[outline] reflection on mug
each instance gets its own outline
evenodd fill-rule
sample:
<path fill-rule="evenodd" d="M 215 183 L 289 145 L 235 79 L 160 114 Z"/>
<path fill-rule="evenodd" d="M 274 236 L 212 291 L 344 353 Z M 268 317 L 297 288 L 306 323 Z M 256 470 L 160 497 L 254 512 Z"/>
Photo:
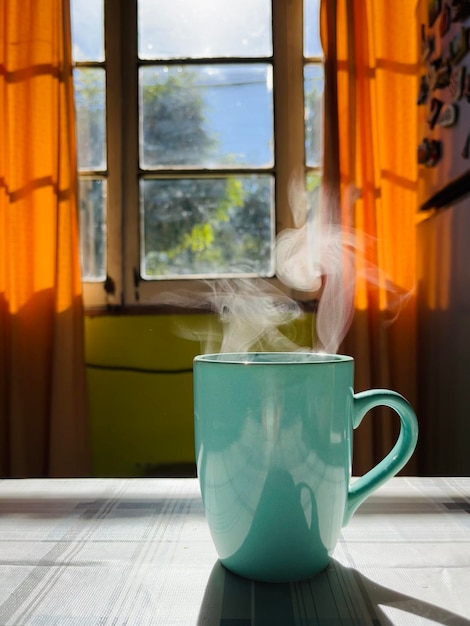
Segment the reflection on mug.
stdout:
<path fill-rule="evenodd" d="M 403 397 L 391 390 L 370 390 L 355 394 L 353 390 L 353 359 L 349 356 L 306 353 L 257 353 L 199 355 L 194 361 L 195 448 L 201 493 L 207 520 L 220 560 L 234 573 L 261 581 L 278 582 L 297 581 L 313 576 L 326 567 L 339 537 L 341 529 L 361 503 L 377 488 L 398 472 L 411 456 L 417 441 L 417 421 L 413 409 Z M 396 444 L 387 456 L 354 483 L 350 481 L 353 431 L 368 411 L 382 405 L 394 408 L 400 419 L 400 433 Z"/>
<path fill-rule="evenodd" d="M 250 578 L 261 579 L 266 568 L 275 579 L 282 580 L 286 562 L 299 562 L 299 574 L 302 579 L 308 577 L 313 562 L 325 568 L 329 559 L 329 550 L 319 539 L 318 516 L 314 494 L 310 491 L 308 519 L 301 505 L 301 490 L 309 489 L 305 484 L 302 489 L 295 485 L 289 472 L 283 469 L 272 469 L 268 474 L 255 513 L 243 542 L 234 553 L 221 558 L 222 562 L 230 569 L 237 571 L 240 563 L 251 563 L 250 569 L 244 567 Z M 304 561 L 306 570 L 302 572 L 301 565 Z M 258 572 L 257 563 L 261 565 Z M 271 523 L 276 519 L 276 524 Z M 289 528 L 289 533 L 284 532 Z"/>

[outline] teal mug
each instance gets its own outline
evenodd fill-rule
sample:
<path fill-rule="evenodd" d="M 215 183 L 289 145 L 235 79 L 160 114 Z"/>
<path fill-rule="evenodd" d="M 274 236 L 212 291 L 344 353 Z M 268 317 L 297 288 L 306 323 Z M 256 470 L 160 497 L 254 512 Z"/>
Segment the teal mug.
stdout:
<path fill-rule="evenodd" d="M 205 514 L 220 561 L 232 572 L 251 579 L 269 582 L 288 582 L 311 577 L 325 568 L 336 545 L 341 530 L 359 505 L 377 488 L 399 471 L 411 456 L 416 445 L 418 428 L 415 414 L 409 403 L 400 395 L 390 390 L 371 390 L 355 394 L 353 390 L 354 360 L 349 356 L 296 352 L 289 353 L 249 352 L 200 355 L 194 361 L 195 448 L 199 481 Z M 351 482 L 352 433 L 369 410 L 380 405 L 391 407 L 400 416 L 400 432 L 396 443 L 387 456 L 363 476 Z"/>

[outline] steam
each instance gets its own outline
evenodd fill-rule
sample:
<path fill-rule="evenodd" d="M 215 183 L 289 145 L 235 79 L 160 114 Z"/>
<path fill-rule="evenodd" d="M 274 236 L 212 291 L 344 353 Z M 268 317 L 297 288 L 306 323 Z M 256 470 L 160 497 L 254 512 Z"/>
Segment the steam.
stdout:
<path fill-rule="evenodd" d="M 173 305 L 209 308 L 217 314 L 215 322 L 198 329 L 185 327 L 179 328 L 179 334 L 189 339 L 200 341 L 202 352 L 287 351 L 310 350 L 336 354 L 351 324 L 354 308 L 356 265 L 363 268 L 364 278 L 368 281 L 385 287 L 393 321 L 411 294 L 399 291 L 376 266 L 366 261 L 366 248 L 372 241 L 334 222 L 325 196 L 316 195 L 308 208 L 305 195 L 292 184 L 290 198 L 294 227 L 283 231 L 278 236 L 275 249 L 277 279 L 285 286 L 281 290 L 273 282 L 258 278 L 230 279 L 206 281 L 206 289 L 198 295 L 195 305 L 194 293 L 189 296 L 182 292 L 167 295 L 165 301 Z M 299 300 L 320 299 L 314 320 L 313 345 L 303 346 L 296 341 L 293 322 L 302 318 L 305 314 Z M 348 193 L 347 200 L 352 208 L 355 194 Z M 296 299 L 286 294 L 285 287 L 296 293 Z"/>
<path fill-rule="evenodd" d="M 337 352 L 351 325 L 354 313 L 356 276 L 370 285 L 380 286 L 386 297 L 386 308 L 389 318 L 387 324 L 393 323 L 411 296 L 411 292 L 398 288 L 377 265 L 368 261 L 368 251 L 378 243 L 374 238 L 334 222 L 330 216 L 334 214 L 334 207 L 327 194 L 322 196 L 318 193 L 313 204 L 308 207 L 306 220 L 301 226 L 281 232 L 277 238 L 276 253 L 277 275 L 286 286 L 301 292 L 316 292 L 319 296 L 319 303 L 315 319 L 317 343 L 313 350 L 329 353 Z M 343 208 L 344 212 L 352 213 L 354 203 L 358 196 L 358 191 L 352 187 L 346 190 Z M 294 190 L 291 196 L 294 220 L 298 222 L 298 211 L 295 207 L 307 205 L 305 198 Z"/>
<path fill-rule="evenodd" d="M 319 343 L 313 349 L 330 353 L 336 353 L 352 321 L 355 282 L 354 275 L 354 261 L 355 241 L 354 234 L 327 219 L 325 208 L 320 205 L 311 208 L 302 227 L 284 230 L 278 237 L 276 248 L 276 264 L 278 277 L 286 286 L 301 292 L 321 293 L 316 316 L 316 335 Z"/>
<path fill-rule="evenodd" d="M 202 328 L 182 326 L 178 329 L 180 335 L 200 342 L 202 351 L 206 353 L 215 352 L 280 351 L 311 350 L 310 346 L 300 347 L 292 333 L 291 323 L 303 316 L 303 310 L 299 304 L 275 286 L 260 278 L 238 278 L 227 280 L 206 281 L 206 290 L 199 294 L 195 306 L 206 310 L 208 306 L 217 313 L 217 319 L 210 325 L 205 324 Z M 171 296 L 171 304 L 183 305 L 189 298 L 181 293 Z M 190 297 L 194 307 L 194 296 Z"/>

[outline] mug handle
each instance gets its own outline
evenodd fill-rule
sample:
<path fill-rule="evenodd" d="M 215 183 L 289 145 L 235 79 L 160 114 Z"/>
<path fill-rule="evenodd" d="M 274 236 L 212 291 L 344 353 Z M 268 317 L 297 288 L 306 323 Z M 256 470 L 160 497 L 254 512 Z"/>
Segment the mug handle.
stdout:
<path fill-rule="evenodd" d="M 391 408 L 400 416 L 400 430 L 398 438 L 393 448 L 379 463 L 349 486 L 346 507 L 343 522 L 343 527 L 347 524 L 357 508 L 371 493 L 399 472 L 412 455 L 417 443 L 418 429 L 417 419 L 414 410 L 406 399 L 394 391 L 382 389 L 374 389 L 353 394 L 354 403 L 353 428 L 357 429 L 366 413 L 376 406 L 386 406 Z"/>

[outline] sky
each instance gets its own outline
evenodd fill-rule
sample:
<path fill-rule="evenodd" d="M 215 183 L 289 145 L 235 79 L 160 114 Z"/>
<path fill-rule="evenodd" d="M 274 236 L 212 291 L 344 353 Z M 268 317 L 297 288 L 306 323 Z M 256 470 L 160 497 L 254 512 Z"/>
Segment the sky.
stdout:
<path fill-rule="evenodd" d="M 270 54 L 272 44 L 269 28 L 271 17 L 269 0 L 185 0 L 138 0 L 138 14 L 140 33 L 139 54 L 145 59 L 157 53 L 170 56 L 195 54 L 199 56 L 218 55 L 262 56 Z M 71 0 L 72 12 L 72 25 L 75 60 L 103 60 L 103 0 Z M 308 57 L 322 54 L 318 34 L 319 0 L 305 0 L 305 52 Z M 245 28 L 247 24 L 251 25 L 250 29 Z"/>
<path fill-rule="evenodd" d="M 270 0 L 166 0 L 138 0 L 139 56 L 143 59 L 192 56 L 199 57 L 215 56 L 266 57 L 272 55 Z M 270 67 L 260 65 L 243 71 L 242 67 L 225 69 L 221 66 L 213 67 L 200 65 L 198 69 L 199 84 L 204 87 L 205 109 L 210 120 L 209 133 L 218 137 L 220 152 L 237 155 L 244 153 L 245 162 L 261 167 L 272 165 L 273 144 L 272 79 Z M 103 4 L 96 0 L 72 0 L 72 26 L 74 60 L 104 60 L 103 31 Z M 305 0 L 306 28 L 305 53 L 314 55 L 320 52 L 318 37 L 318 0 Z"/>

